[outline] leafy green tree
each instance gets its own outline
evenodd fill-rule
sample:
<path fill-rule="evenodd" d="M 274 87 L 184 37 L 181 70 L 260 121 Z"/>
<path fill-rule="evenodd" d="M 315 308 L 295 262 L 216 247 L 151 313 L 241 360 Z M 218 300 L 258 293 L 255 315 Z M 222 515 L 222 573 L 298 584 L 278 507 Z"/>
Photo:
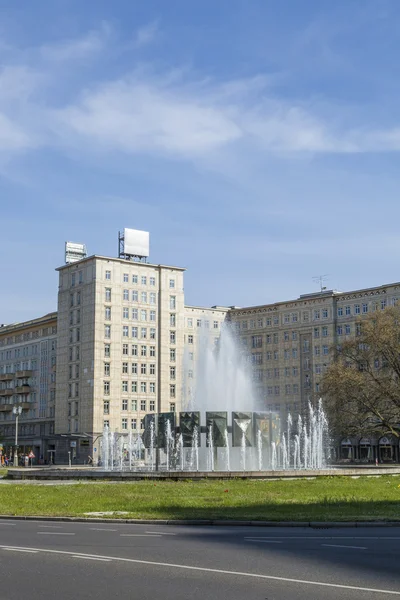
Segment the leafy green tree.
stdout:
<path fill-rule="evenodd" d="M 361 319 L 356 325 L 356 334 L 354 338 L 347 340 L 339 347 L 332 349 L 335 354 L 335 359 L 328 368 L 322 380 L 322 391 L 333 431 L 345 435 L 362 435 L 374 433 L 381 435 L 392 434 L 400 439 L 400 307 L 396 306 L 373 312 Z"/>

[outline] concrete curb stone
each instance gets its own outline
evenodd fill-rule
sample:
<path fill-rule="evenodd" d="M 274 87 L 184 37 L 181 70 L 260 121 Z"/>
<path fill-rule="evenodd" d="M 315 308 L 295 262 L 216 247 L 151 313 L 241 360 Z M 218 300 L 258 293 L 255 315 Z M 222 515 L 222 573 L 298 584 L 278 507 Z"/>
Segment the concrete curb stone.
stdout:
<path fill-rule="evenodd" d="M 20 515 L 16 516 L 10 515 L 0 515 L 1 520 L 41 521 L 60 522 L 95 523 L 114 523 L 127 524 L 160 525 L 172 525 L 176 526 L 181 525 L 204 526 L 246 526 L 269 527 L 294 527 L 327 528 L 346 528 L 379 527 L 400 527 L 400 521 L 371 521 L 341 522 L 295 521 L 248 521 L 226 520 L 207 520 L 185 519 L 179 520 L 145 519 L 107 518 L 89 518 L 81 517 Z"/>

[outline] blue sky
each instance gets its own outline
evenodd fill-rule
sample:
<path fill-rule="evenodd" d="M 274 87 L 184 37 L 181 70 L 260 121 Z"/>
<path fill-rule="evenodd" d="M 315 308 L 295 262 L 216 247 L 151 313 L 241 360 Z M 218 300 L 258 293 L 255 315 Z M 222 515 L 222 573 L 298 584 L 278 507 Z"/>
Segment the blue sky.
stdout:
<path fill-rule="evenodd" d="M 359 1 L 237 0 L 51 0 L 0 0 L 0 324 L 36 317 L 56 308 L 57 276 L 54 269 L 63 263 L 64 241 L 86 242 L 90 254 L 116 255 L 118 230 L 126 226 L 151 231 L 151 261 L 187 267 L 185 290 L 187 304 L 253 305 L 294 298 L 317 288 L 312 276 L 328 274 L 328 287 L 344 290 L 398 281 L 399 227 L 400 71 L 400 3 L 396 0 Z"/>

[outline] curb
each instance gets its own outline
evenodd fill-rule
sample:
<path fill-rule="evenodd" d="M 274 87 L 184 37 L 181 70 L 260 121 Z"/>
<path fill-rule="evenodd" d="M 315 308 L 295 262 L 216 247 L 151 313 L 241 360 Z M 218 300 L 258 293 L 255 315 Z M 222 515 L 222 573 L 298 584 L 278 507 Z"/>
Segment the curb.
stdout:
<path fill-rule="evenodd" d="M 278 527 L 301 527 L 318 529 L 339 528 L 387 527 L 400 527 L 400 521 L 366 521 L 344 522 L 286 521 L 248 521 L 226 520 L 206 520 L 186 519 L 178 520 L 144 519 L 104 518 L 67 517 L 31 516 L 26 516 L 0 515 L 0 520 L 37 521 L 89 523 L 110 523 L 156 525 L 170 525 L 177 526 L 181 525 L 202 526 L 232 526 Z"/>

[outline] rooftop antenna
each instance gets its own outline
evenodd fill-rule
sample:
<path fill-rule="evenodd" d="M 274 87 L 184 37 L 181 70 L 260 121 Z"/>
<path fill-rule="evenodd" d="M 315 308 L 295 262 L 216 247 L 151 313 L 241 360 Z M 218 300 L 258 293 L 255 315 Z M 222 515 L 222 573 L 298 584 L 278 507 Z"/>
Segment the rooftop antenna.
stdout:
<path fill-rule="evenodd" d="M 320 292 L 322 292 L 326 290 L 327 288 L 328 287 L 324 286 L 324 282 L 328 279 L 328 274 L 323 274 L 325 275 L 319 275 L 312 278 L 315 283 L 319 284 L 320 288 Z"/>

